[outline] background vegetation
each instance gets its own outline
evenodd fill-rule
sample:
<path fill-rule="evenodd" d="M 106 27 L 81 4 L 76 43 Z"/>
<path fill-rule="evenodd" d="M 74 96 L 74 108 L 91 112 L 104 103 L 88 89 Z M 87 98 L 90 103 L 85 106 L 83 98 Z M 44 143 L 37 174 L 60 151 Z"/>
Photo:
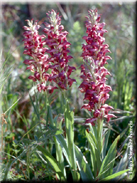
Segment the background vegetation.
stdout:
<path fill-rule="evenodd" d="M 3 66 L 1 67 L 0 74 L 0 86 L 2 113 L 6 114 L 1 116 L 1 140 L 3 141 L 2 158 L 1 166 L 3 175 L 2 173 L 1 179 L 10 179 L 14 180 L 18 179 L 25 180 L 30 180 L 34 179 L 41 180 L 56 180 L 57 178 L 53 169 L 48 165 L 43 164 L 34 152 L 35 150 L 35 146 L 34 141 L 40 136 L 40 132 L 38 123 L 46 118 L 46 96 L 42 93 L 34 94 L 34 87 L 33 82 L 27 79 L 30 74 L 30 71 L 25 71 L 26 67 L 22 62 L 28 57 L 23 54 L 24 47 L 23 42 L 23 26 L 26 25 L 26 19 L 32 19 L 37 20 L 40 25 L 44 28 L 43 22 L 47 21 L 45 13 L 52 9 L 57 10 L 62 17 L 62 23 L 68 32 L 68 40 L 71 44 L 70 53 L 73 57 L 70 65 L 76 66 L 77 70 L 73 75 L 77 82 L 72 87 L 67 94 L 75 115 L 75 143 L 80 147 L 88 159 L 89 154 L 86 152 L 85 127 L 83 124 L 84 120 L 88 115 L 81 107 L 83 103 L 83 95 L 78 91 L 78 87 L 81 82 L 80 75 L 80 66 L 82 63 L 82 58 L 80 57 L 82 52 L 81 46 L 85 41 L 81 38 L 86 34 L 84 25 L 85 17 L 89 9 L 97 8 L 101 18 L 106 24 L 105 29 L 109 30 L 105 36 L 106 42 L 110 47 L 112 60 L 106 66 L 112 75 L 111 77 L 108 77 L 108 84 L 111 85 L 113 91 L 110 94 L 110 98 L 107 103 L 115 108 L 115 110 L 119 110 L 121 118 L 117 120 L 111 120 L 110 122 L 112 130 L 108 145 L 109 147 L 117 135 L 127 128 L 130 121 L 133 121 L 133 128 L 135 132 L 135 128 L 135 71 L 135 3 L 122 3 L 117 4 L 109 3 L 105 4 L 99 3 L 95 4 L 89 3 L 79 4 L 63 3 L 45 3 L 40 4 L 36 3 L 29 4 L 17 3 L 2 4 L 2 33 L 2 47 L 1 58 Z M 62 106 L 63 100 L 59 93 L 54 92 L 49 99 L 55 116 L 63 112 Z M 46 138 L 46 145 L 53 155 L 55 155 L 55 148 L 53 145 L 53 139 L 52 137 L 55 132 L 54 130 L 50 130 Z M 119 144 L 123 144 L 119 148 L 123 147 L 126 149 L 128 142 L 130 131 L 129 127 Z M 37 118 L 35 107 L 36 105 L 37 107 L 40 119 Z M 135 137 L 133 134 L 133 142 L 135 148 Z M 46 126 L 43 130 L 47 130 L 50 128 Z M 58 117 L 62 120 L 62 115 Z M 136 154 L 134 150 L 132 154 Z"/>

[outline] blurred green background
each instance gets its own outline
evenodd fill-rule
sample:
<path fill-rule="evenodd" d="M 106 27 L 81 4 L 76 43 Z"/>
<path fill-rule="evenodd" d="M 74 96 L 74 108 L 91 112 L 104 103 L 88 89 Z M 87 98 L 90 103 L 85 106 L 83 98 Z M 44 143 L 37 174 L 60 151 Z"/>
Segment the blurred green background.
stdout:
<path fill-rule="evenodd" d="M 75 66 L 77 71 L 73 73 L 71 77 L 76 79 L 77 83 L 74 83 L 67 94 L 72 108 L 73 108 L 75 116 L 75 141 L 81 148 L 86 146 L 86 142 L 84 136 L 85 127 L 83 125 L 84 119 L 88 117 L 88 114 L 83 110 L 80 109 L 83 104 L 83 96 L 78 89 L 78 87 L 82 81 L 80 78 L 80 66 L 82 63 L 81 55 L 82 51 L 81 47 L 84 42 L 82 38 L 86 34 L 85 21 L 85 17 L 88 13 L 88 10 L 97 8 L 99 14 L 101 14 L 101 21 L 106 23 L 105 29 L 109 32 L 104 34 L 104 36 L 111 52 L 110 55 L 112 58 L 105 67 L 106 67 L 113 76 L 108 76 L 107 84 L 111 85 L 113 91 L 110 94 L 110 98 L 106 103 L 114 107 L 115 110 L 120 109 L 121 113 L 117 115 L 119 119 L 109 121 L 113 129 L 111 132 L 112 134 L 108 144 L 111 144 L 115 137 L 125 129 L 128 125 L 130 120 L 132 120 L 135 129 L 135 68 L 135 15 L 135 3 L 56 3 L 29 3 L 31 4 L 23 3 L 8 3 L 2 5 L 2 21 L 1 19 L 2 27 L 2 58 L 3 65 L 6 59 L 6 63 L 4 69 L 4 73 L 9 73 L 9 68 L 11 73 L 7 80 L 6 79 L 2 93 L 2 108 L 3 112 L 7 111 L 12 105 L 12 108 L 7 112 L 5 118 L 8 123 L 3 125 L 4 129 L 5 151 L 4 159 L 8 157 L 8 162 L 12 159 L 8 154 L 18 156 L 21 152 L 19 147 L 17 147 L 13 140 L 20 140 L 21 138 L 37 121 L 34 109 L 29 98 L 29 92 L 34 85 L 33 82 L 26 78 L 30 75 L 30 71 L 26 71 L 26 66 L 22 63 L 28 57 L 23 54 L 24 47 L 23 42 L 23 26 L 27 24 L 26 19 L 31 19 L 38 20 L 38 25 L 39 23 L 43 29 L 44 27 L 43 22 L 47 21 L 46 13 L 52 9 L 56 10 L 62 17 L 62 24 L 69 33 L 68 36 L 68 40 L 71 44 L 70 53 L 73 57 L 71 60 L 70 65 Z M 61 103 L 63 102 L 60 94 L 57 96 L 55 91 L 50 98 L 51 103 L 54 115 L 64 112 L 63 111 Z M 42 94 L 38 94 L 34 97 L 37 97 L 41 119 L 45 118 L 45 106 L 46 97 Z M 17 178 L 22 177 L 25 179 L 25 173 L 19 172 L 20 168 L 15 172 L 10 174 L 12 177 L 16 173 Z M 28 139 L 34 139 L 35 132 L 30 133 Z M 129 129 L 122 139 L 123 143 L 129 134 Z M 37 178 L 43 177 L 42 170 L 38 173 Z M 47 173 L 47 177 L 54 178 Z M 127 146 L 126 141 L 122 146 Z M 16 104 L 15 102 L 20 98 L 20 99 Z"/>

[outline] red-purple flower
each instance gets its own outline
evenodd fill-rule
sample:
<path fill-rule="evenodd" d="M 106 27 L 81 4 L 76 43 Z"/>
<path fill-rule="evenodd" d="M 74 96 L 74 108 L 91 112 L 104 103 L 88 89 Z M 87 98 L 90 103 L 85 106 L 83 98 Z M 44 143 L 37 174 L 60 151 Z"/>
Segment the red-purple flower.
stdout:
<path fill-rule="evenodd" d="M 45 54 L 46 50 L 45 46 L 44 48 L 45 43 L 46 42 L 42 39 L 45 38 L 45 35 L 39 35 L 38 30 L 41 27 L 35 21 L 33 24 L 33 20 L 29 21 L 28 19 L 28 27 L 26 26 L 23 27 L 25 31 L 23 34 L 25 38 L 23 39 L 25 47 L 24 47 L 25 49 L 23 53 L 32 58 L 28 59 L 27 59 L 23 62 L 28 65 L 30 65 L 25 69 L 29 70 L 34 73 L 34 74 L 28 77 L 30 79 L 34 81 L 34 82 L 38 81 L 37 87 L 39 92 L 47 90 L 51 93 L 54 92 L 52 91 L 58 87 L 47 85 L 50 76 L 47 71 L 48 71 L 51 64 L 50 63 L 48 57 L 49 57 L 48 54 Z"/>
<path fill-rule="evenodd" d="M 70 43 L 68 42 L 66 37 L 68 33 L 67 31 L 61 31 L 65 28 L 63 27 L 65 26 L 61 25 L 61 18 L 58 13 L 57 13 L 53 10 L 47 13 L 47 14 L 49 21 L 49 23 L 45 23 L 46 29 L 45 27 L 44 32 L 46 35 L 45 43 L 47 46 L 46 53 L 48 53 L 49 57 L 49 62 L 50 60 L 51 64 L 49 67 L 51 70 L 51 72 L 49 80 L 54 81 L 57 85 L 59 88 L 67 90 L 67 86 L 71 87 L 71 86 L 75 80 L 75 79 L 70 78 L 70 76 L 73 70 L 76 70 L 75 67 L 72 67 L 68 65 L 69 60 L 73 57 L 67 54 L 70 52 L 69 49 Z"/>
<path fill-rule="evenodd" d="M 83 44 L 82 47 L 83 51 L 81 56 L 83 57 L 84 63 L 81 67 L 81 73 L 82 73 L 80 77 L 84 80 L 83 81 L 79 87 L 81 92 L 86 94 L 84 100 L 87 102 L 81 107 L 93 112 L 93 117 L 89 119 L 86 120 L 86 123 L 90 123 L 95 126 L 95 123 L 98 119 L 107 118 L 107 122 L 109 122 L 110 118 L 115 117 L 117 117 L 116 116 L 112 114 L 108 114 L 109 111 L 113 109 L 114 108 L 106 104 L 105 103 L 109 96 L 108 92 L 112 90 L 110 86 L 105 84 L 107 79 L 106 76 L 111 74 L 108 71 L 104 66 L 104 64 L 107 64 L 107 60 L 112 58 L 109 56 L 105 54 L 111 51 L 107 48 L 110 47 L 106 44 L 104 44 L 105 40 L 103 36 L 104 33 L 108 31 L 102 28 L 104 27 L 105 23 L 99 23 L 100 19 L 100 14 L 99 16 L 96 9 L 94 10 L 89 10 L 88 13 L 86 24 L 86 28 L 87 28 L 86 32 L 88 35 L 83 37 L 87 44 Z"/>
<path fill-rule="evenodd" d="M 71 86 L 75 80 L 75 79 L 70 78 L 70 76 L 73 70 L 76 70 L 75 67 L 69 66 L 68 63 L 71 58 L 73 58 L 73 57 L 69 55 L 68 56 L 70 43 L 68 42 L 66 37 L 68 33 L 67 31 L 61 31 L 65 28 L 61 24 L 61 19 L 58 13 L 56 13 L 53 9 L 52 11 L 47 13 L 47 15 L 49 19 L 49 23 L 45 23 L 46 28 L 44 29 L 44 33 L 46 33 L 46 37 L 45 35 L 39 35 L 37 30 L 41 27 L 35 21 L 33 24 L 33 20 L 29 21 L 28 19 L 28 27 L 24 26 L 25 31 L 23 35 L 24 35 L 25 39 L 23 40 L 24 42 L 25 47 L 24 54 L 28 54 L 31 58 L 24 61 L 25 64 L 30 65 L 25 69 L 28 69 L 35 74 L 29 76 L 29 79 L 33 80 L 34 82 L 38 81 L 37 87 L 39 92 L 41 92 L 41 90 L 48 90 L 51 94 L 55 89 L 59 88 L 67 90 L 67 86 L 71 87 Z M 57 86 L 51 86 L 54 85 L 50 83 L 55 83 L 53 84 Z"/>

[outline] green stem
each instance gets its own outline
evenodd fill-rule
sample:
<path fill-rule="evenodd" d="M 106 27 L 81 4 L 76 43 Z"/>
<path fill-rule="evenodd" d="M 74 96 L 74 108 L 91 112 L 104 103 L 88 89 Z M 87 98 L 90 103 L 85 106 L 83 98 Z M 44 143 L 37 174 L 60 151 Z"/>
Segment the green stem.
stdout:
<path fill-rule="evenodd" d="M 64 161 L 63 156 L 62 149 L 57 140 L 55 136 L 54 139 L 56 150 L 56 158 L 60 165 L 61 170 L 65 178 L 66 178 L 66 171 L 64 165 Z"/>
<path fill-rule="evenodd" d="M 56 137 L 54 136 L 53 138 L 55 143 L 56 153 L 56 159 L 59 163 L 60 167 L 64 177 L 66 177 L 66 173 L 64 165 L 64 162 L 62 150 L 58 142 L 57 141 Z M 51 110 L 48 98 L 48 93 L 45 94 L 47 94 L 46 97 L 46 103 L 47 117 L 47 124 L 50 119 L 50 124 L 56 127 L 57 128 L 58 128 L 56 120 L 54 123 Z M 58 179 L 59 177 L 57 173 Z"/>
<path fill-rule="evenodd" d="M 27 153 L 27 166 L 28 178 L 30 181 L 30 171 L 29 167 L 30 163 L 30 159 L 29 154 L 30 156 L 29 150 L 28 148 Z"/>
<path fill-rule="evenodd" d="M 48 96 L 48 92 L 46 90 L 46 109 L 47 113 L 46 124 L 48 124 L 48 116 L 49 104 Z"/>
<path fill-rule="evenodd" d="M 98 144 L 97 151 L 97 170 L 96 174 L 97 176 L 100 169 L 102 162 L 101 158 L 102 144 L 102 136 L 103 124 L 103 120 L 99 119 L 98 118 L 97 125 L 97 130 L 96 128 L 97 132 L 97 140 Z"/>
<path fill-rule="evenodd" d="M 77 170 L 76 159 L 75 155 L 74 140 L 74 115 L 73 111 L 70 111 L 68 103 L 68 101 L 66 101 L 65 115 L 65 119 L 66 133 L 66 139 L 68 148 L 69 160 L 71 164 L 71 168 L 72 176 L 74 181 L 78 181 L 79 180 L 79 176 Z"/>

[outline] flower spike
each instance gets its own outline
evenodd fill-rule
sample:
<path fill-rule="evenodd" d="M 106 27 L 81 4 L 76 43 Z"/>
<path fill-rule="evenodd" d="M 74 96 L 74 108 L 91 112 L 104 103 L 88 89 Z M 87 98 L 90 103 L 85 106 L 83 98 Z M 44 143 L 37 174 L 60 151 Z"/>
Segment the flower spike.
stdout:
<path fill-rule="evenodd" d="M 45 43 L 43 39 L 44 37 L 45 39 L 45 35 L 39 35 L 38 31 L 40 27 L 41 26 L 37 24 L 37 21 L 33 22 L 33 20 L 25 20 L 28 22 L 28 26 L 25 26 L 23 27 L 25 31 L 23 34 L 25 38 L 23 39 L 25 47 L 24 47 L 25 49 L 23 53 L 31 57 L 31 59 L 28 59 L 24 60 L 24 64 L 30 65 L 25 69 L 29 70 L 34 73 L 33 75 L 28 77 L 30 79 L 34 81 L 34 82 L 38 81 L 37 88 L 40 93 L 43 89 L 44 92 L 47 88 L 47 82 L 49 79 L 49 75 L 47 73 L 50 65 L 50 63 L 48 59 L 48 54 L 45 54 L 47 48 L 44 47 Z M 46 77 L 45 79 L 45 75 L 46 73 Z M 54 89 L 56 88 L 54 87 L 53 87 Z"/>
<path fill-rule="evenodd" d="M 114 108 L 106 104 L 105 103 L 109 96 L 108 92 L 112 90 L 110 86 L 106 85 L 106 79 L 107 81 L 106 75 L 111 75 L 108 71 L 104 66 L 104 64 L 107 64 L 106 60 L 111 59 L 111 57 L 105 54 L 110 51 L 107 44 L 104 44 L 105 40 L 103 36 L 106 31 L 107 33 L 107 30 L 103 29 L 105 23 L 99 23 L 100 19 L 100 15 L 98 13 L 96 9 L 94 10 L 89 10 L 88 13 L 86 24 L 85 24 L 87 29 L 86 32 L 88 35 L 83 37 L 87 44 L 83 44 L 82 47 L 83 51 L 81 56 L 83 57 L 84 64 L 81 65 L 81 76 L 80 76 L 83 80 L 83 81 L 79 87 L 81 92 L 86 94 L 85 95 L 84 101 L 86 101 L 86 104 L 85 104 L 81 107 L 93 112 L 93 118 L 88 119 L 87 118 L 86 123 L 90 123 L 94 126 L 98 119 L 107 118 L 108 123 L 111 117 L 116 117 L 115 115 L 109 114 L 107 113 Z"/>
<path fill-rule="evenodd" d="M 49 21 L 50 22 L 45 24 L 46 28 L 45 27 L 44 32 L 47 36 L 45 40 L 45 44 L 46 44 L 48 48 L 46 51 L 49 55 L 50 62 L 53 63 L 50 66 L 51 72 L 50 79 L 56 83 L 58 87 L 64 90 L 65 89 L 66 90 L 69 85 L 70 88 L 74 81 L 76 80 L 71 78 L 70 79 L 71 72 L 77 69 L 68 65 L 69 60 L 73 58 L 71 55 L 68 55 L 69 51 L 69 47 L 71 44 L 67 41 L 67 37 L 66 37 L 68 33 L 67 31 L 63 31 L 64 27 L 65 26 L 61 25 L 61 18 L 58 13 L 57 13 L 53 10 L 52 10 L 47 13 Z"/>

